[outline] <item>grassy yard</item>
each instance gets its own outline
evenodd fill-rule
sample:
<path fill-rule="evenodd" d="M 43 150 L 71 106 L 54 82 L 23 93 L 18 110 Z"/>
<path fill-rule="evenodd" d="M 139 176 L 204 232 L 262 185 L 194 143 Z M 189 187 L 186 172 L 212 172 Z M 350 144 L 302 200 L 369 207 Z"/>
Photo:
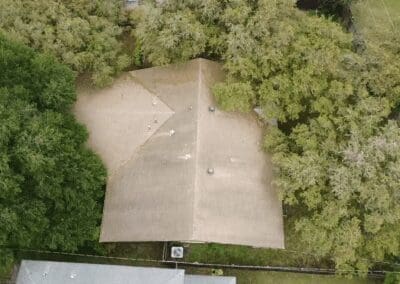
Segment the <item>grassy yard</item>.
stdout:
<path fill-rule="evenodd" d="M 252 265 L 259 266 L 277 266 L 300 267 L 311 267 L 328 268 L 333 266 L 329 261 L 319 259 L 311 255 L 285 250 L 254 248 L 232 245 L 210 244 L 192 244 L 188 246 L 186 260 L 190 262 L 221 264 Z"/>
<path fill-rule="evenodd" d="M 0 267 L 0 283 L 6 283 L 7 280 L 11 278 L 10 277 L 12 273 L 13 267 L 13 263 L 12 265 L 5 267 Z"/>
<path fill-rule="evenodd" d="M 373 40 L 377 38 L 382 29 L 386 29 L 394 30 L 400 34 L 400 0 L 364 0 L 356 2 L 353 6 L 352 11 L 354 16 L 356 28 L 363 34 L 367 41 L 369 40 Z"/>

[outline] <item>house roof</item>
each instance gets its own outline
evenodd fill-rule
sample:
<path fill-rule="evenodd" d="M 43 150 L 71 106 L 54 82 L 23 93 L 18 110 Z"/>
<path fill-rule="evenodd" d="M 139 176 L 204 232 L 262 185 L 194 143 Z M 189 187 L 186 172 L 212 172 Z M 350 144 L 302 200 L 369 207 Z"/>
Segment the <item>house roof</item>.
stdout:
<path fill-rule="evenodd" d="M 184 283 L 187 284 L 236 284 L 236 279 L 235 277 L 217 276 L 213 276 L 193 275 L 185 275 L 185 279 Z"/>
<path fill-rule="evenodd" d="M 125 75 L 109 88 L 90 93 L 80 92 L 75 110 L 77 116 L 90 130 L 89 144 L 105 161 L 109 174 L 102 224 L 100 242 L 170 241 L 209 242 L 236 244 L 263 247 L 283 248 L 284 240 L 281 204 L 272 183 L 272 167 L 269 158 L 262 149 L 262 130 L 254 115 L 224 112 L 217 108 L 212 112 L 208 107 L 216 107 L 209 87 L 223 79 L 223 73 L 219 64 L 206 60 L 198 59 L 182 64 L 138 70 Z M 213 169 L 213 174 L 208 173 L 209 169 Z"/>
<path fill-rule="evenodd" d="M 150 268 L 126 266 L 114 265 L 92 264 L 45 261 L 40 261 L 22 260 L 17 279 L 16 284 L 66 284 L 70 283 L 77 284 L 85 284 L 89 283 L 104 284 L 134 284 L 138 283 L 149 284 L 184 284 L 184 280 L 185 274 L 184 270 L 178 269 L 172 269 Z"/>
<path fill-rule="evenodd" d="M 70 284 L 85 284 L 89 283 L 104 284 L 195 284 L 199 283 L 204 284 L 236 284 L 236 277 L 222 277 L 194 275 L 185 275 L 185 271 L 181 269 L 171 269 L 147 267 L 141 267 L 114 265 L 75 263 L 47 261 L 42 261 L 22 260 L 18 274 L 16 284 Z"/>

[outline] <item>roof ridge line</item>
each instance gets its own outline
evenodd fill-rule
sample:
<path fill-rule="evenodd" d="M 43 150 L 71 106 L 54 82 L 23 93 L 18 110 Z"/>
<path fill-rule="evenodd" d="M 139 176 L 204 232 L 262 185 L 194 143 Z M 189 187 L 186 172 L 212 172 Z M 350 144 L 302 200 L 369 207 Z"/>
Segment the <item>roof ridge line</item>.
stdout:
<path fill-rule="evenodd" d="M 198 189 L 198 177 L 199 155 L 199 131 L 200 109 L 200 96 L 202 88 L 202 80 L 203 82 L 202 73 L 202 60 L 197 60 L 198 64 L 198 73 L 197 78 L 198 82 L 196 98 L 197 99 L 196 116 L 196 141 L 197 141 L 195 149 L 195 160 L 194 167 L 195 165 L 194 185 L 192 205 L 192 223 L 191 240 L 194 240 L 195 232 L 196 228 L 195 227 L 195 220 L 196 218 L 195 213 L 196 197 L 196 193 Z"/>

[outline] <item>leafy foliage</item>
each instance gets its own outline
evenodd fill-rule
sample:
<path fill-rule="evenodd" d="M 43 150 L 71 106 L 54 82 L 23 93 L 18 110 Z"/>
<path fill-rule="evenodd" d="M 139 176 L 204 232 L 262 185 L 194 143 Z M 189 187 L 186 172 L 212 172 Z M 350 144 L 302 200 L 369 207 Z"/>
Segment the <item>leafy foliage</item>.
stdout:
<path fill-rule="evenodd" d="M 400 283 L 400 272 L 395 272 L 397 273 L 388 273 L 385 278 L 384 284 L 396 284 Z"/>
<path fill-rule="evenodd" d="M 86 242 L 97 238 L 96 232 L 101 214 L 101 202 L 106 174 L 103 165 L 97 156 L 83 146 L 88 135 L 84 127 L 77 123 L 70 112 L 71 106 L 75 100 L 74 77 L 69 68 L 56 62 L 52 57 L 37 54 L 32 50 L 17 43 L 11 42 L 0 35 L 0 120 L 0 247 L 27 247 L 57 249 L 73 251 Z M 1 261 L 6 263 L 9 255 L 6 250 Z"/>
<path fill-rule="evenodd" d="M 181 10 L 179 13 L 175 13 L 174 7 L 167 9 L 161 14 L 161 10 L 150 5 L 144 5 L 144 17 L 149 19 L 145 21 L 139 20 L 141 24 L 138 25 L 136 34 L 139 42 L 150 62 L 159 65 L 167 64 L 176 59 L 186 60 L 204 51 L 206 39 L 206 36 L 203 32 L 201 24 L 197 22 L 195 16 L 190 9 Z M 157 32 L 162 30 L 162 33 Z"/>
<path fill-rule="evenodd" d="M 250 111 L 252 107 L 256 100 L 254 92 L 250 84 L 236 82 L 228 85 L 226 84 L 216 84 L 213 89 L 213 92 L 217 102 L 222 108 L 228 111 L 233 111 L 237 110 L 239 111 L 246 112 Z"/>
<path fill-rule="evenodd" d="M 271 127 L 265 141 L 266 148 L 273 154 L 273 159 L 277 168 L 276 179 L 282 199 L 294 212 L 292 219 L 306 249 L 316 255 L 332 257 L 340 270 L 356 269 L 366 272 L 375 260 L 383 260 L 385 256 L 398 254 L 400 249 L 400 143 L 400 133 L 397 122 L 390 119 L 400 104 L 400 70 L 398 40 L 390 38 L 370 47 L 361 54 L 353 52 L 352 36 L 344 32 L 339 25 L 325 18 L 307 14 L 296 9 L 290 0 L 261 0 L 187 1 L 171 0 L 158 7 L 149 5 L 144 11 L 136 33 L 140 39 L 160 38 L 156 47 L 143 46 L 144 55 L 154 64 L 163 64 L 200 56 L 223 59 L 228 80 L 214 87 L 214 93 L 219 104 L 225 109 L 247 111 L 256 104 L 262 107 L 267 118 L 278 118 L 279 127 Z M 184 40 L 175 39 L 166 41 L 163 37 L 184 29 L 186 35 L 199 34 L 207 37 L 198 42 L 191 35 Z M 172 26 L 167 20 L 172 12 L 176 12 L 175 17 L 186 17 L 185 27 Z M 165 46 L 179 52 L 163 52 L 164 41 L 170 43 Z"/>
<path fill-rule="evenodd" d="M 22 42 L 38 50 L 52 54 L 79 73 L 91 72 L 93 81 L 98 85 L 105 85 L 111 81 L 111 76 L 125 67 L 129 64 L 128 57 L 121 52 L 121 44 L 118 40 L 118 36 L 122 33 L 121 28 L 117 26 L 122 1 L 116 0 L 111 1 L 105 0 L 90 1 L 86 0 L 70 0 L 66 1 L 46 0 L 1 0 L 0 5 L 0 28 L 8 37 Z"/>

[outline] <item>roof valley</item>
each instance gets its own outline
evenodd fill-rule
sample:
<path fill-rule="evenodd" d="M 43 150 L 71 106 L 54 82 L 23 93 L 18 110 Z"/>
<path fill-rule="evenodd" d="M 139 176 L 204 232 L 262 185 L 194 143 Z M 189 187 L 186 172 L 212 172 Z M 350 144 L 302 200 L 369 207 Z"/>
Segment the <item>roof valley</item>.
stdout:
<path fill-rule="evenodd" d="M 141 145 L 139 145 L 129 158 L 121 163 L 109 174 L 108 179 L 110 181 L 112 180 L 118 171 L 120 169 L 134 159 L 136 155 L 145 144 L 158 132 L 158 129 L 162 128 L 162 126 L 168 122 L 174 115 L 175 114 L 175 110 L 168 104 L 158 96 L 156 92 L 150 88 L 141 80 L 131 75 L 130 76 L 133 81 L 137 82 L 140 85 L 146 90 L 154 97 L 159 98 L 157 99 L 168 108 L 169 112 L 165 112 L 171 115 L 161 124 L 159 124 L 157 130 L 150 136 L 145 139 Z"/>
<path fill-rule="evenodd" d="M 175 113 L 175 111 L 173 107 L 167 102 L 164 99 L 163 101 L 159 95 L 158 95 L 156 90 L 152 88 L 143 80 L 131 74 L 133 73 L 131 72 L 130 76 L 134 82 L 138 83 L 140 85 L 146 90 L 153 95 L 153 96 L 157 98 L 164 104 L 169 108 L 172 113 Z"/>

